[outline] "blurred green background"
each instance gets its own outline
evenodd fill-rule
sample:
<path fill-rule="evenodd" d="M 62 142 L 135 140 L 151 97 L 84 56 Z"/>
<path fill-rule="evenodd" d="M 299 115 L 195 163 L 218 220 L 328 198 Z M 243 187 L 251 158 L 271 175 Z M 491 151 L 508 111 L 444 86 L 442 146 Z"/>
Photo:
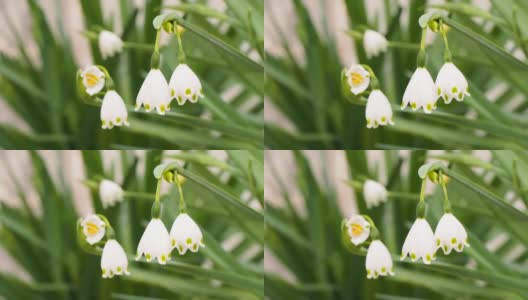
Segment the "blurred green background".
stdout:
<path fill-rule="evenodd" d="M 266 32 L 266 146 L 273 149 L 517 149 L 527 148 L 528 135 L 524 129 L 528 127 L 528 92 L 525 81 L 527 75 L 528 5 L 525 0 L 350 0 L 295 0 L 289 1 L 271 0 L 266 2 L 265 14 Z M 416 67 L 416 60 L 421 34 L 418 19 L 424 12 L 440 8 L 449 12 L 451 30 L 448 35 L 454 62 L 468 79 L 471 96 L 460 103 L 443 104 L 431 115 L 399 109 L 408 82 Z M 373 130 L 366 129 L 365 107 L 349 103 L 342 95 L 340 83 L 341 70 L 357 63 L 370 65 L 379 79 L 383 90 L 394 107 L 394 120 L 397 125 Z M 387 52 L 370 60 L 365 57 L 362 40 L 356 40 L 349 35 L 350 30 L 359 30 L 363 26 L 382 32 L 391 43 Z M 442 65 L 444 47 L 441 37 L 431 34 L 428 39 L 427 51 L 429 56 L 427 67 L 434 79 Z"/>
<path fill-rule="evenodd" d="M 263 0 L 238 1 L 234 0 L 163 1 L 159 0 L 132 1 L 126 0 L 56 0 L 48 1 L 28 0 L 17 2 L 3 0 L 1 14 L 3 25 L 1 39 L 5 49 L 0 55 L 0 100 L 3 108 L 0 126 L 0 148 L 15 149 L 128 149 L 132 148 L 181 149 L 261 149 L 263 142 L 263 69 L 261 56 L 263 45 Z M 99 115 L 99 108 L 87 105 L 80 100 L 75 90 L 75 76 L 77 69 L 88 64 L 102 64 L 108 69 L 116 84 L 116 89 L 131 109 L 134 105 L 137 93 L 150 67 L 150 59 L 156 34 L 151 22 L 161 11 L 165 13 L 178 11 L 185 15 L 188 27 L 184 37 L 184 48 L 188 58 L 187 62 L 202 81 L 205 97 L 194 105 L 176 106 L 167 116 L 129 112 L 130 127 L 103 131 Z M 108 60 L 102 60 L 96 40 L 88 43 L 83 34 L 101 27 L 116 32 L 126 43 L 122 53 Z M 177 64 L 177 48 L 175 36 L 162 38 L 162 71 L 168 80 Z"/>
<path fill-rule="evenodd" d="M 525 227 L 528 222 L 528 151 L 398 151 L 265 151 L 266 189 L 266 228 L 265 295 L 272 299 L 371 299 L 394 300 L 445 299 L 526 299 L 528 295 L 528 234 Z M 450 179 L 447 188 L 454 215 L 462 222 L 468 233 L 470 247 L 459 253 L 454 252 L 447 256 L 437 251 L 437 260 L 430 265 L 399 260 L 403 242 L 414 220 L 421 186 L 418 170 L 425 162 L 440 161 L 448 167 Z M 381 239 L 393 255 L 395 275 L 374 280 L 366 279 L 365 258 L 347 252 L 341 241 L 341 221 L 353 214 L 365 214 L 371 216 L 380 232 Z M 347 184 L 348 180 L 359 180 L 364 177 L 380 181 L 389 191 L 388 202 L 367 210 L 361 190 L 354 190 Z M 428 182 L 426 201 L 428 205 L 427 220 L 434 230 L 443 212 L 442 206 L 443 196 L 441 187 Z"/>
<path fill-rule="evenodd" d="M 263 153 L 259 151 L 81 151 L 46 151 L 40 152 L 0 151 L 3 178 L 1 186 L 0 219 L 0 299 L 118 299 L 131 300 L 154 299 L 263 299 L 264 226 L 263 213 Z M 188 212 L 202 229 L 205 246 L 197 253 L 188 253 L 183 256 L 173 253 L 172 259 L 165 267 L 156 263 L 136 262 L 134 258 L 139 241 L 151 217 L 150 213 L 156 187 L 153 169 L 161 162 L 179 161 L 183 167 L 187 181 L 183 186 Z M 119 276 L 104 280 L 101 275 L 100 258 L 86 253 L 76 244 L 76 219 L 94 212 L 105 215 L 115 230 L 117 239 L 129 256 L 130 276 Z M 125 189 L 125 200 L 113 207 L 103 209 L 96 189 L 83 188 L 83 180 L 94 181 L 101 177 L 116 180 Z M 162 220 L 169 229 L 178 213 L 178 188 L 165 182 L 162 186 Z"/>

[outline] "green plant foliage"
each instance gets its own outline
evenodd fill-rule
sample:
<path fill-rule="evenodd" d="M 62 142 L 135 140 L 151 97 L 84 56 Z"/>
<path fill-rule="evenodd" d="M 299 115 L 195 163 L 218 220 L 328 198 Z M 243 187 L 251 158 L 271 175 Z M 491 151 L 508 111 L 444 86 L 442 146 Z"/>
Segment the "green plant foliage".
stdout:
<path fill-rule="evenodd" d="M 102 59 L 97 44 L 97 39 L 86 34 L 90 41 L 93 64 L 105 65 L 115 82 L 117 91 L 123 98 L 128 107 L 131 126 L 102 131 L 98 108 L 84 103 L 76 91 L 76 72 L 80 67 L 74 58 L 71 36 L 65 34 L 65 23 L 58 22 L 58 31 L 51 31 L 50 23 L 55 23 L 44 14 L 39 1 L 27 0 L 33 25 L 32 31 L 20 32 L 13 26 L 12 17 L 3 11 L 9 30 L 15 38 L 11 42 L 19 52 L 13 57 L 0 53 L 0 97 L 22 121 L 29 126 L 30 132 L 23 131 L 9 124 L 0 124 L 0 147 L 24 149 L 98 149 L 121 148 L 242 149 L 260 149 L 263 143 L 263 68 L 260 57 L 249 59 L 249 52 L 263 53 L 263 22 L 259 23 L 263 15 L 263 0 L 247 1 L 226 1 L 226 12 L 221 12 L 207 6 L 207 0 L 183 1 L 182 5 L 166 8 L 170 11 L 185 14 L 180 24 L 187 29 L 184 38 L 184 47 L 187 54 L 187 62 L 201 79 L 205 96 L 196 105 L 174 106 L 172 111 L 162 118 L 154 114 L 136 113 L 132 110 L 139 89 L 150 67 L 150 60 L 156 35 L 153 20 L 165 6 L 162 0 L 147 0 L 144 9 L 145 21 L 140 23 L 137 19 L 139 12 L 130 1 L 119 1 L 118 10 L 121 16 L 123 32 L 119 33 L 125 42 L 123 52 L 107 60 Z M 103 18 L 104 1 L 81 0 L 82 13 L 87 32 L 102 27 L 112 31 L 115 18 Z M 168 79 L 178 63 L 178 48 L 174 35 L 162 50 L 162 71 Z M 37 60 L 42 64 L 37 64 L 29 58 L 24 41 L 34 40 L 37 46 Z M 207 19 L 218 19 L 218 24 L 214 25 Z M 67 12 L 56 11 L 59 16 Z"/>
<path fill-rule="evenodd" d="M 337 199 L 336 185 L 349 183 L 348 177 L 338 182 L 331 181 L 327 168 L 314 167 L 302 152 L 294 152 L 296 170 L 287 172 L 295 177 L 295 187 L 285 187 L 276 181 L 270 186 L 279 186 L 279 199 L 268 199 L 281 206 L 266 202 L 266 246 L 287 272 L 275 273 L 265 272 L 265 294 L 273 299 L 524 299 L 528 296 L 528 237 L 525 229 L 528 222 L 527 200 L 528 183 L 525 176 L 528 169 L 528 153 L 524 151 L 491 151 L 491 161 L 485 161 L 468 151 L 452 151 L 441 154 L 422 151 L 410 151 L 408 155 L 401 155 L 400 151 L 386 150 L 382 154 L 384 159 L 368 160 L 366 151 L 352 150 L 345 153 L 350 179 L 370 178 L 386 183 L 389 197 L 387 202 L 367 210 L 361 187 L 353 184 L 358 213 L 371 216 L 380 232 L 381 238 L 393 256 L 395 276 L 381 277 L 375 280 L 366 278 L 365 257 L 352 254 L 341 241 L 341 221 L 346 217 L 341 210 L 343 199 Z M 426 160 L 439 161 L 421 169 L 440 170 L 450 177 L 447 187 L 453 212 L 468 231 L 470 246 L 460 253 L 445 255 L 437 250 L 437 260 L 430 265 L 400 260 L 402 245 L 414 220 L 422 182 L 418 172 Z M 428 206 L 426 218 L 434 229 L 443 213 L 443 194 L 441 185 L 434 185 L 432 190 L 425 195 Z M 321 152 L 322 167 L 336 152 Z M 286 171 L 275 164 L 271 169 L 276 179 Z M 379 178 L 378 170 L 381 164 L 386 173 L 387 182 Z M 300 193 L 301 203 L 292 204 L 293 191 Z M 281 153 L 265 154 L 271 164 Z M 304 207 L 305 214 L 294 208 Z"/>
<path fill-rule="evenodd" d="M 103 165 L 102 151 L 82 151 L 88 187 L 92 189 L 92 204 L 96 212 L 106 216 L 116 231 L 116 237 L 128 254 L 130 275 L 105 279 L 101 277 L 100 257 L 87 254 L 76 244 L 76 220 L 79 216 L 74 207 L 72 179 L 61 177 L 53 181 L 42 157 L 37 152 L 31 152 L 33 176 L 17 183 L 22 206 L 15 208 L 0 204 L 0 245 L 30 277 L 30 283 L 8 273 L 0 273 L 0 298 L 11 299 L 235 299 L 263 299 L 263 218 L 261 212 L 251 208 L 249 202 L 264 197 L 260 194 L 263 189 L 263 153 L 259 151 L 226 151 L 226 160 L 219 160 L 199 150 L 170 155 L 157 151 L 148 151 L 143 162 L 134 151 L 120 151 L 119 156 L 121 167 Z M 166 266 L 134 260 L 137 246 L 149 220 L 157 181 L 153 174 L 154 167 L 160 163 L 161 158 L 179 162 L 182 168 L 178 170 L 188 178 L 183 186 L 188 211 L 203 231 L 205 247 L 198 252 L 179 256 L 176 250 Z M 96 185 L 89 184 L 102 177 L 111 179 L 115 171 L 123 174 L 122 186 L 125 191 L 125 201 L 103 210 Z M 178 188 L 173 183 L 167 193 L 162 194 L 162 219 L 166 226 L 170 226 L 178 213 Z M 39 215 L 26 204 L 27 195 L 24 188 L 32 184 L 38 193 L 37 198 L 43 214 Z M 249 191 L 252 197 L 240 196 Z"/>
<path fill-rule="evenodd" d="M 426 0 L 409 0 L 408 13 L 404 14 L 397 1 L 378 1 L 382 8 L 379 15 L 369 18 L 364 0 L 343 0 L 347 10 L 349 23 L 348 36 L 341 31 L 332 33 L 325 26 L 328 17 L 323 4 L 312 14 L 308 13 L 304 0 L 293 1 L 298 28 L 296 36 L 286 36 L 274 22 L 270 22 L 284 51 L 282 55 L 266 53 L 266 97 L 294 127 L 294 131 L 266 122 L 265 144 L 272 149 L 370 149 L 374 148 L 397 149 L 406 148 L 449 149 L 521 149 L 526 147 L 527 134 L 524 129 L 528 126 L 526 112 L 528 105 L 525 81 L 527 74 L 526 52 L 528 7 L 524 0 L 493 1 L 489 12 L 473 6 L 469 0 L 439 5 Z M 421 34 L 419 19 L 427 8 L 440 9 L 448 13 L 445 22 L 449 27 L 448 38 L 454 62 L 468 79 L 471 96 L 460 103 L 441 104 L 432 115 L 400 109 L 404 91 L 415 69 Z M 393 105 L 395 126 L 370 130 L 366 128 L 365 107 L 350 102 L 343 96 L 340 79 L 341 70 L 345 67 L 339 59 L 337 41 L 347 39 L 355 46 L 357 63 L 370 65 L 379 78 L 383 90 Z M 363 47 L 361 30 L 366 27 L 380 31 L 389 39 L 389 51 L 377 57 L 368 60 Z M 443 64 L 444 43 L 438 33 L 433 42 L 427 46 L 427 68 L 434 78 Z M 302 59 L 293 59 L 291 41 L 299 41 L 304 51 Z M 388 29 L 378 28 L 378 18 L 383 18 Z M 508 41 L 513 42 L 513 46 L 507 46 Z M 274 9 L 270 6 L 270 16 Z M 514 51 L 521 54 L 513 56 Z"/>

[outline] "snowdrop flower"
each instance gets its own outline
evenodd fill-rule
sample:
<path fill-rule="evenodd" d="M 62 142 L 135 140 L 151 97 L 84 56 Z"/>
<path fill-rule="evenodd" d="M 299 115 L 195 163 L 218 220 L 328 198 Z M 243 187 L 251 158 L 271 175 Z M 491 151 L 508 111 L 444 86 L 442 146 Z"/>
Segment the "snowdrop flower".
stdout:
<path fill-rule="evenodd" d="M 392 118 L 393 113 L 391 105 L 384 93 L 378 89 L 371 92 L 368 98 L 365 113 L 367 125 L 367 128 L 376 128 L 380 125 L 384 126 L 388 124 L 394 125 Z"/>
<path fill-rule="evenodd" d="M 451 213 L 445 213 L 440 220 L 436 228 L 434 237 L 436 244 L 436 248 L 442 248 L 444 253 L 445 254 L 449 254 L 453 248 L 458 252 L 462 252 L 465 246 L 469 247 L 467 238 L 467 234 L 463 226 L 455 216 Z"/>
<path fill-rule="evenodd" d="M 193 219 L 186 213 L 182 213 L 178 215 L 173 224 L 170 233 L 171 243 L 172 249 L 177 248 L 180 255 L 185 254 L 188 249 L 193 252 L 197 252 L 200 246 L 204 248 L 202 233 L 200 229 Z"/>
<path fill-rule="evenodd" d="M 170 110 L 170 104 L 171 100 L 169 87 L 165 78 L 161 71 L 158 69 L 151 69 L 147 75 L 143 83 L 137 96 L 135 110 L 137 111 L 143 105 L 148 113 L 155 107 L 159 115 L 164 115 L 166 111 Z"/>
<path fill-rule="evenodd" d="M 388 46 L 388 43 L 385 37 L 381 34 L 371 29 L 365 31 L 363 38 L 363 43 L 366 54 L 368 59 L 375 57 L 382 53 L 386 51 Z"/>
<path fill-rule="evenodd" d="M 169 258 L 170 248 L 170 239 L 169 234 L 165 226 L 161 220 L 157 218 L 153 218 L 149 223 L 139 243 L 137 250 L 136 260 L 140 259 L 143 254 L 148 262 L 149 262 L 157 258 L 159 264 L 165 264 Z"/>
<path fill-rule="evenodd" d="M 122 98 L 116 91 L 110 90 L 104 96 L 101 108 L 100 115 L 101 120 L 102 124 L 102 129 L 111 129 L 115 126 L 123 126 L 121 125 L 129 126 L 128 119 L 128 114 L 126 106 Z"/>
<path fill-rule="evenodd" d="M 408 84 L 403 97 L 402 109 L 410 105 L 413 111 L 418 109 L 423 108 L 424 112 L 431 113 L 433 109 L 436 109 L 436 102 L 438 98 L 436 90 L 435 84 L 430 74 L 426 69 L 422 67 L 418 67 L 411 78 L 410 82 Z"/>
<path fill-rule="evenodd" d="M 100 32 L 98 42 L 100 51 L 102 55 L 103 59 L 107 59 L 108 57 L 112 57 L 116 54 L 122 51 L 123 47 L 123 42 L 119 36 L 114 33 L 110 31 L 104 30 Z"/>
<path fill-rule="evenodd" d="M 116 183 L 109 180 L 105 179 L 100 182 L 99 187 L 99 194 L 102 204 L 105 209 L 110 206 L 112 206 L 116 203 L 122 201 L 124 196 L 124 192 L 121 187 Z"/>
<path fill-rule="evenodd" d="M 82 220 L 81 224 L 83 232 L 86 237 L 86 241 L 91 245 L 95 244 L 102 240 L 105 235 L 106 229 L 106 225 L 103 220 L 96 215 L 90 215 Z"/>
<path fill-rule="evenodd" d="M 389 275 L 394 276 L 393 268 L 393 264 L 390 252 L 384 244 L 379 240 L 374 240 L 369 246 L 366 258 L 366 270 L 368 279 L 375 279 L 379 276 L 385 276 Z"/>
<path fill-rule="evenodd" d="M 347 220 L 346 224 L 347 232 L 349 236 L 352 243 L 357 246 L 357 245 L 361 244 L 367 240 L 370 234 L 370 224 L 363 216 L 359 215 L 354 215 Z"/>
<path fill-rule="evenodd" d="M 382 202 L 386 202 L 388 195 L 386 188 L 381 184 L 375 181 L 369 179 L 364 182 L 363 188 L 363 196 L 365 200 L 368 209 L 369 208 L 378 206 Z"/>
<path fill-rule="evenodd" d="M 126 253 L 122 247 L 115 239 L 112 239 L 107 241 L 103 249 L 101 261 L 102 277 L 105 278 L 111 278 L 115 275 L 130 275 L 128 268 L 128 261 Z"/>
<path fill-rule="evenodd" d="M 204 97 L 202 91 L 202 87 L 199 79 L 195 73 L 190 69 L 188 65 L 184 64 L 179 64 L 174 71 L 170 79 L 169 83 L 171 94 L 171 98 L 175 98 L 179 105 L 183 105 L 187 100 L 192 103 L 196 103 L 200 97 Z"/>
<path fill-rule="evenodd" d="M 434 235 L 432 230 L 429 224 L 425 219 L 421 218 L 417 218 L 410 230 L 405 240 L 402 251 L 401 260 L 404 260 L 408 254 L 413 262 L 421 258 L 422 258 L 424 264 L 431 264 L 432 260 L 436 260 L 436 249 L 434 241 Z"/>
<path fill-rule="evenodd" d="M 470 96 L 468 88 L 468 83 L 466 79 L 460 70 L 451 62 L 446 62 L 440 70 L 435 83 L 438 97 L 442 97 L 445 103 L 448 104 L 454 99 L 458 101 L 463 101 L 465 96 Z"/>
<path fill-rule="evenodd" d="M 370 83 L 370 74 L 363 66 L 359 65 L 352 65 L 346 72 L 347 81 L 349 85 L 351 92 L 356 95 L 363 93 L 368 87 Z"/>
<path fill-rule="evenodd" d="M 93 66 L 89 66 L 82 71 L 80 75 L 82 79 L 83 84 L 86 89 L 86 93 L 91 96 L 92 96 L 100 92 L 103 88 L 105 84 L 105 73 L 96 66 L 91 65 Z"/>

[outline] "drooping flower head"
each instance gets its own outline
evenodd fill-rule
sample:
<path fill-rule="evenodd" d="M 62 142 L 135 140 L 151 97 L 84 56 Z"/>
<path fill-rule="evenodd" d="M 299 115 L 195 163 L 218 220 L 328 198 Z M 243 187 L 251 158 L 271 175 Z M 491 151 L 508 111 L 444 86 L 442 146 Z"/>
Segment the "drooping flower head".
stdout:
<path fill-rule="evenodd" d="M 436 107 L 436 102 L 438 98 L 438 93 L 437 95 L 435 84 L 428 70 L 423 67 L 418 67 L 412 76 L 410 81 L 408 84 L 403 96 L 402 109 L 410 105 L 413 111 L 423 108 L 424 112 L 431 113 Z"/>
<path fill-rule="evenodd" d="M 106 224 L 101 218 L 96 215 L 91 215 L 84 218 L 81 223 L 82 230 L 87 242 L 91 245 L 93 245 L 97 243 L 103 239 L 105 235 L 106 231 Z"/>
<path fill-rule="evenodd" d="M 363 38 L 363 43 L 366 54 L 369 59 L 377 56 L 383 52 L 387 51 L 388 43 L 385 37 L 381 34 L 371 29 L 365 31 Z"/>
<path fill-rule="evenodd" d="M 170 104 L 171 100 L 169 87 L 167 82 L 162 72 L 158 69 L 151 69 L 147 75 L 143 83 L 137 96 L 135 110 L 137 111 L 142 106 L 144 106 L 146 111 L 149 112 L 153 109 L 157 110 L 158 114 L 163 115 L 165 114 L 165 112 L 170 110 Z"/>
<path fill-rule="evenodd" d="M 458 101 L 463 101 L 465 96 L 470 96 L 467 80 L 460 70 L 451 62 L 446 62 L 442 67 L 439 72 L 435 84 L 438 97 L 442 97 L 445 103 L 448 104 L 454 99 Z"/>
<path fill-rule="evenodd" d="M 378 206 L 382 202 L 387 202 L 388 194 L 386 188 L 382 184 L 377 182 L 369 179 L 364 182 L 363 188 L 363 196 L 365 200 L 368 209 Z"/>
<path fill-rule="evenodd" d="M 99 195 L 104 209 L 105 208 L 115 205 L 115 203 L 122 201 L 124 196 L 124 192 L 120 186 L 116 183 L 109 180 L 105 179 L 100 182 L 99 187 Z"/>
<path fill-rule="evenodd" d="M 428 222 L 423 218 L 417 218 L 411 228 L 405 240 L 402 250 L 401 260 L 404 260 L 408 254 L 413 262 L 421 258 L 422 258 L 424 264 L 431 264 L 432 260 L 436 260 L 436 249 L 434 241 L 434 234 Z"/>
<path fill-rule="evenodd" d="M 354 95 L 362 94 L 368 87 L 370 83 L 370 74 L 363 66 L 359 65 L 353 65 L 345 73 L 350 90 Z"/>
<path fill-rule="evenodd" d="M 169 85 L 171 94 L 171 98 L 176 99 L 179 105 L 183 105 L 187 100 L 193 103 L 197 102 L 199 98 L 203 97 L 201 82 L 195 73 L 191 70 L 189 66 L 185 64 L 179 64 L 174 71 L 170 79 Z"/>
<path fill-rule="evenodd" d="M 365 113 L 367 128 L 376 128 L 381 125 L 382 126 L 389 125 L 394 125 L 392 118 L 393 114 L 391 105 L 384 93 L 381 90 L 377 89 L 371 92 L 368 98 Z"/>
<path fill-rule="evenodd" d="M 198 251 L 200 247 L 204 247 L 202 233 L 199 227 L 191 217 L 186 213 L 182 213 L 178 215 L 173 224 L 170 232 L 171 244 L 172 249 L 177 248 L 180 255 L 185 254 L 187 250 L 194 252 Z"/>
<path fill-rule="evenodd" d="M 110 90 L 104 96 L 101 108 L 100 115 L 102 125 L 102 129 L 111 129 L 115 126 L 123 126 L 121 125 L 129 126 L 128 119 L 128 114 L 126 106 L 123 100 L 119 94 L 115 90 Z"/>
<path fill-rule="evenodd" d="M 348 235 L 352 243 L 357 246 L 357 245 L 361 244 L 367 240 L 370 234 L 370 224 L 363 216 L 359 215 L 354 215 L 347 220 L 346 225 Z"/>
<path fill-rule="evenodd" d="M 167 260 L 169 259 L 169 255 L 171 251 L 170 244 L 170 239 L 169 234 L 165 226 L 162 221 L 158 218 L 152 218 L 147 227 L 139 243 L 137 250 L 136 260 L 140 259 L 143 254 L 148 262 L 152 261 L 153 259 L 157 259 L 159 264 L 166 264 Z"/>
<path fill-rule="evenodd" d="M 435 243 L 436 249 L 440 248 L 443 249 L 444 254 L 449 254 L 453 248 L 456 252 L 462 252 L 465 246 L 469 247 L 467 235 L 466 231 L 464 227 L 456 217 L 451 213 L 445 213 L 441 218 L 436 228 L 434 236 Z"/>
<path fill-rule="evenodd" d="M 366 260 L 366 270 L 368 279 L 375 279 L 381 276 L 385 276 L 389 275 L 394 276 L 393 265 L 392 258 L 390 253 L 386 246 L 379 240 L 373 240 L 368 249 Z"/>
<path fill-rule="evenodd" d="M 126 253 L 122 247 L 115 239 L 111 239 L 106 242 L 102 254 L 101 262 L 102 278 L 111 278 L 117 275 L 130 275 L 128 268 L 128 261 Z"/>
<path fill-rule="evenodd" d="M 85 88 L 88 95 L 92 96 L 100 92 L 104 88 L 105 82 L 105 73 L 96 66 L 92 65 L 87 67 L 82 71 L 80 75 L 82 79 L 82 82 Z"/>
<path fill-rule="evenodd" d="M 107 59 L 108 57 L 112 57 L 116 54 L 121 52 L 123 48 L 123 42 L 120 37 L 111 31 L 104 30 L 99 33 L 98 43 L 100 51 L 103 59 Z"/>

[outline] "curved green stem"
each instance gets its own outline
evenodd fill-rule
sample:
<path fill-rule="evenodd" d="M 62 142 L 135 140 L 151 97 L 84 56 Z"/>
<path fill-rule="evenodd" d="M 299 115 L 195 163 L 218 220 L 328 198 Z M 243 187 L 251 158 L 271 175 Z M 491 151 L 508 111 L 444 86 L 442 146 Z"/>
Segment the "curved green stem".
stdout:
<path fill-rule="evenodd" d="M 420 195 L 420 199 L 416 209 L 416 218 L 423 218 L 425 217 L 426 209 L 425 196 L 426 178 L 422 179 L 422 183 Z"/>
<path fill-rule="evenodd" d="M 427 55 L 425 49 L 425 43 L 427 31 L 427 27 L 426 27 L 422 29 L 422 35 L 420 45 L 420 50 L 417 57 L 417 66 L 422 68 L 425 67 L 427 58 Z"/>
<path fill-rule="evenodd" d="M 180 198 L 179 201 L 179 212 L 182 213 L 186 213 L 187 210 L 183 194 L 180 180 L 177 175 L 176 173 L 175 176 L 175 180 L 177 184 Z"/>
<path fill-rule="evenodd" d="M 181 39 L 182 32 L 179 28 L 179 26 L 175 20 L 174 25 L 174 32 L 176 33 L 179 51 L 178 54 L 178 60 L 180 64 L 184 64 L 186 60 L 185 52 L 184 52 L 183 48 L 182 37 Z"/>
<path fill-rule="evenodd" d="M 161 214 L 160 192 L 161 188 L 162 178 L 158 179 L 156 191 L 155 198 L 152 208 L 151 213 L 151 217 L 154 218 L 159 218 Z"/>
<path fill-rule="evenodd" d="M 439 179 L 442 186 L 443 191 L 444 195 L 444 200 L 443 205 L 445 214 L 446 213 L 450 213 L 451 211 L 451 205 L 449 200 L 447 191 L 446 184 L 444 177 L 441 171 L 439 171 Z"/>
<path fill-rule="evenodd" d="M 447 33 L 444 27 L 443 22 L 440 18 L 439 22 L 440 24 L 440 31 L 443 38 L 444 44 L 445 45 L 444 58 L 445 62 L 451 62 L 452 60 L 452 55 L 449 48 L 447 36 Z"/>
<path fill-rule="evenodd" d="M 377 78 L 377 77 L 371 67 L 365 64 L 362 64 L 362 65 L 369 73 L 371 77 L 371 84 L 372 90 L 380 89 L 380 86 L 379 81 Z"/>
<path fill-rule="evenodd" d="M 367 215 L 360 215 L 363 217 L 368 221 L 371 226 L 370 233 L 371 240 L 376 240 L 380 238 L 379 230 L 377 228 L 373 220 Z"/>

